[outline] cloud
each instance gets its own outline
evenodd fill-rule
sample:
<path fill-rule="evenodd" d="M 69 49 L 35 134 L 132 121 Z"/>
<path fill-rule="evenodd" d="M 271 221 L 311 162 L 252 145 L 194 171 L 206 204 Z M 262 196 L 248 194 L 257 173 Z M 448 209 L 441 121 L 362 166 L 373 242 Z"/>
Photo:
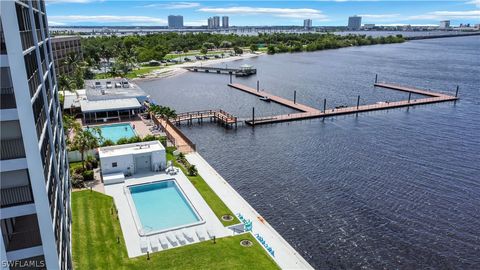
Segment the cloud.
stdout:
<path fill-rule="evenodd" d="M 455 19 L 474 19 L 478 20 L 480 17 L 480 10 L 472 10 L 470 11 L 439 11 L 429 12 L 425 14 L 411 16 L 406 19 L 410 20 L 434 20 Z"/>
<path fill-rule="evenodd" d="M 207 20 L 205 19 L 203 20 L 195 20 L 185 21 L 184 24 L 186 26 L 198 26 L 205 25 L 207 24 Z"/>
<path fill-rule="evenodd" d="M 362 14 L 357 16 L 360 16 L 366 19 L 388 19 L 395 18 L 400 16 L 400 14 Z"/>
<path fill-rule="evenodd" d="M 90 16 L 86 15 L 67 15 L 65 16 L 49 16 L 49 20 L 50 19 L 55 22 L 60 23 L 68 24 L 69 23 L 86 23 L 84 22 L 93 23 L 128 23 L 134 25 L 163 25 L 167 23 L 166 19 L 155 18 L 157 17 L 141 16 L 125 16 L 121 15 L 117 16 L 111 15 L 94 15 Z"/>
<path fill-rule="evenodd" d="M 77 3 L 82 4 L 94 2 L 102 2 L 105 0 L 46 0 L 46 4 L 66 3 Z"/>
<path fill-rule="evenodd" d="M 195 8 L 200 6 L 200 3 L 192 2 L 171 2 L 173 3 L 157 4 L 150 4 L 142 6 L 143 7 L 151 8 L 155 8 L 172 9 L 184 9 Z"/>
<path fill-rule="evenodd" d="M 49 26 L 65 26 L 66 24 L 67 23 L 53 21 L 49 20 L 48 22 Z"/>
<path fill-rule="evenodd" d="M 270 8 L 238 6 L 239 7 L 225 7 L 215 8 L 207 7 L 198 9 L 198 11 L 219 14 L 226 14 L 249 15 L 269 15 L 277 17 L 286 18 L 308 18 L 320 20 L 327 20 L 327 16 L 325 15 L 319 10 L 307 8 Z"/>
<path fill-rule="evenodd" d="M 468 4 L 475 5 L 475 6 L 480 8 L 480 0 L 472 0 L 465 3 Z"/>

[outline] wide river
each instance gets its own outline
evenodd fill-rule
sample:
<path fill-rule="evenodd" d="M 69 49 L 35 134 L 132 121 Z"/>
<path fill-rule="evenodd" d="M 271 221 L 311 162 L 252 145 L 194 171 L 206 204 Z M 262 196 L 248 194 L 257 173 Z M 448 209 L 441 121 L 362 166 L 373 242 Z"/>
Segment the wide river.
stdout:
<path fill-rule="evenodd" d="M 456 86 L 460 87 L 460 101 L 430 105 L 311 120 L 254 127 L 242 125 L 235 130 L 208 123 L 181 126 L 182 130 L 195 142 L 201 155 L 293 246 L 317 269 L 343 268 L 348 269 L 480 269 L 480 40 L 478 36 L 413 41 L 399 44 L 358 47 L 309 53 L 279 54 L 226 63 L 229 67 L 248 63 L 258 68 L 257 77 L 233 79 L 253 87 L 260 79 L 260 88 L 291 99 L 296 89 L 298 102 L 321 108 L 326 97 L 328 107 L 356 104 L 357 96 L 361 96 L 361 104 L 381 101 L 407 99 L 407 93 L 372 87 L 376 73 L 379 80 L 454 93 Z M 292 111 L 279 105 L 263 102 L 252 96 L 229 88 L 227 75 L 189 73 L 175 77 L 139 83 L 157 103 L 174 107 L 179 112 L 192 110 L 221 108 L 244 118 L 249 117 L 254 106 L 258 115 L 270 115 Z"/>

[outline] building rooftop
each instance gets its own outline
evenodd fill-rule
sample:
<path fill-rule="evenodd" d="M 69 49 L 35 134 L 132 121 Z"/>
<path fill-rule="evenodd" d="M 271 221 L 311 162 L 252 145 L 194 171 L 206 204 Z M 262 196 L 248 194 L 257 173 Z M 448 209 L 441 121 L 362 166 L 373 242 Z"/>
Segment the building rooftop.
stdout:
<path fill-rule="evenodd" d="M 143 107 L 136 98 L 122 98 L 124 99 L 119 99 L 97 100 L 80 100 L 80 106 L 83 113 L 91 113 L 98 112 L 113 111 L 124 110 L 137 109 Z"/>
<path fill-rule="evenodd" d="M 109 79 L 87 80 L 85 82 L 86 95 L 88 100 L 106 100 L 126 98 L 137 98 L 141 103 L 148 98 L 148 95 L 137 85 L 123 78 L 119 79 Z"/>
<path fill-rule="evenodd" d="M 151 141 L 147 142 L 143 142 L 128 144 L 118 145 L 98 148 L 99 156 L 101 158 L 126 155 L 131 154 L 135 154 L 148 153 L 156 151 L 164 151 L 165 149 L 163 145 L 158 141 Z"/>

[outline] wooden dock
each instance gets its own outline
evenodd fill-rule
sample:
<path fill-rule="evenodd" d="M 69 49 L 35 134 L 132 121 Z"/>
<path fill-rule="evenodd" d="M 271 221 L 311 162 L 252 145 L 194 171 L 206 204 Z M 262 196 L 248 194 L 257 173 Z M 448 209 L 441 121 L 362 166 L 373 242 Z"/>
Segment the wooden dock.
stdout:
<path fill-rule="evenodd" d="M 228 84 L 228 86 L 257 96 L 260 97 L 268 97 L 271 101 L 290 108 L 297 110 L 301 112 L 315 113 L 320 111 L 314 108 L 310 107 L 306 105 L 300 104 L 290 100 L 268 93 L 264 91 L 255 89 L 241 84 L 235 83 L 230 83 L 232 84 Z"/>
<path fill-rule="evenodd" d="M 218 122 L 226 127 L 230 127 L 234 126 L 237 127 L 237 117 L 223 110 L 219 109 L 217 110 L 205 110 L 179 113 L 176 118 L 171 120 L 175 124 L 181 124 L 182 122 L 186 122 L 190 124 L 195 120 L 200 123 L 205 119 L 212 121 Z"/>
<path fill-rule="evenodd" d="M 351 114 L 370 111 L 396 108 L 419 105 L 458 100 L 458 87 L 455 96 L 445 94 L 431 91 L 386 83 L 375 83 L 375 86 L 390 89 L 407 92 L 410 93 L 408 100 L 389 102 L 379 102 L 374 104 L 351 106 L 351 107 L 327 109 L 323 111 L 301 104 L 292 101 L 281 97 L 276 96 L 265 91 L 257 91 L 256 89 L 240 84 L 227 84 L 231 87 L 260 97 L 268 97 L 272 101 L 277 103 L 300 111 L 299 113 L 262 117 L 245 120 L 246 124 L 254 126 L 257 125 L 283 122 L 300 120 L 333 116 L 347 114 Z M 429 97 L 418 99 L 410 99 L 412 93 L 428 96 Z"/>
<path fill-rule="evenodd" d="M 188 70 L 194 72 L 214 73 L 215 74 L 228 74 L 238 76 L 236 77 L 248 76 L 256 74 L 257 70 L 254 68 L 223 68 L 219 67 L 199 66 L 190 66 L 184 68 Z"/>

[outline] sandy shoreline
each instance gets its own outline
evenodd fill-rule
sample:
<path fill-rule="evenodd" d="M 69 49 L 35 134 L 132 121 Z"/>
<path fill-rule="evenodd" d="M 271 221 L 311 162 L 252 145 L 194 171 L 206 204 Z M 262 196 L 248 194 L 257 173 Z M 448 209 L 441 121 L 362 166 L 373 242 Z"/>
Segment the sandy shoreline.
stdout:
<path fill-rule="evenodd" d="M 136 78 L 132 80 L 137 81 L 146 81 L 170 77 L 182 74 L 188 71 L 183 67 L 195 66 L 199 65 L 208 66 L 229 62 L 261 56 L 266 54 L 264 53 L 259 53 L 251 54 L 253 53 L 248 53 L 240 56 L 234 56 L 226 58 L 216 59 L 202 60 L 189 62 L 176 65 L 170 66 L 153 71 L 149 73 L 145 74 L 143 78 Z"/>

